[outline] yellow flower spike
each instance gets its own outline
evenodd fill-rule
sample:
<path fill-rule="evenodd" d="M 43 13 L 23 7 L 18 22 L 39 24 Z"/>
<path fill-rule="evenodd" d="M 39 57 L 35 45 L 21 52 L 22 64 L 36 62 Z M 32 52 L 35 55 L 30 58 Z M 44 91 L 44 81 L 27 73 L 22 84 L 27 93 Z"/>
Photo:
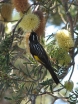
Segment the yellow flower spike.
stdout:
<path fill-rule="evenodd" d="M 18 12 L 22 12 L 23 13 L 29 8 L 30 4 L 29 5 L 28 0 L 12 0 L 13 5 L 16 9 Z"/>
<path fill-rule="evenodd" d="M 61 30 L 60 30 L 57 32 L 55 37 L 57 42 L 59 46 L 60 47 L 66 49 L 68 52 L 70 47 L 71 48 L 74 47 L 74 42 L 70 33 L 68 30 L 63 29 Z"/>
<path fill-rule="evenodd" d="M 4 3 L 3 5 L 2 3 L 1 14 L 1 15 L 4 21 L 6 22 L 7 21 L 11 21 L 13 8 L 12 5 L 8 3 Z"/>
<path fill-rule="evenodd" d="M 24 30 L 27 32 L 31 32 L 33 29 L 33 31 L 37 29 L 40 23 L 40 21 L 37 15 L 36 15 L 32 13 L 28 13 L 28 14 L 24 16 L 24 17 L 20 23 L 19 26 Z"/>

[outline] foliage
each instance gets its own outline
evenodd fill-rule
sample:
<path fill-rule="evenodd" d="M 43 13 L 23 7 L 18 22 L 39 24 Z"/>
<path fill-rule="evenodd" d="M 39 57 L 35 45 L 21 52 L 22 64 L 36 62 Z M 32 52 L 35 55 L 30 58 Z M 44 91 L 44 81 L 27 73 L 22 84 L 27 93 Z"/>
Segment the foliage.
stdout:
<path fill-rule="evenodd" d="M 21 9 L 20 7 L 21 3 L 19 6 L 19 13 L 18 12 L 14 12 L 16 7 L 13 6 L 13 0 L 1 0 L 0 3 L 0 101 L 2 101 L 2 99 L 7 99 L 5 100 L 12 103 L 10 104 L 21 104 L 22 101 L 26 99 L 26 100 L 25 104 L 29 103 L 34 104 L 36 104 L 36 99 L 40 96 L 49 95 L 53 97 L 55 103 L 56 99 L 62 98 L 57 95 L 55 95 L 56 91 L 57 93 L 59 92 L 63 89 L 65 89 L 65 86 L 61 83 L 63 79 L 68 73 L 72 69 L 71 74 L 68 80 L 69 82 L 73 74 L 75 62 L 74 59 L 75 57 L 78 53 L 78 30 L 77 32 L 78 26 L 78 7 L 77 9 L 78 4 L 77 0 L 32 0 L 32 4 L 28 4 L 29 0 L 23 1 L 27 2 L 27 6 L 26 11 L 24 7 L 24 11 L 22 7 L 22 6 L 26 6 L 22 3 Z M 25 46 L 27 42 L 25 35 L 27 34 L 26 31 L 22 30 L 22 28 L 20 28 L 20 23 L 24 17 L 28 12 L 33 13 L 38 10 L 39 10 L 43 13 L 39 14 L 37 13 L 37 17 L 39 15 L 39 18 L 41 22 L 39 27 L 38 29 L 38 33 L 42 34 L 38 36 L 40 41 L 45 49 L 46 49 L 47 53 L 49 56 L 53 67 L 60 81 L 58 88 L 55 84 L 53 80 L 50 76 L 48 72 L 47 76 L 47 71 L 44 66 L 43 66 L 38 63 L 32 58 L 30 54 L 27 53 L 27 49 Z M 68 29 L 70 32 L 75 44 L 73 48 L 72 46 L 67 52 L 59 47 L 56 43 L 55 36 L 53 33 L 48 36 L 47 41 L 51 40 L 48 44 L 44 44 L 46 43 L 41 41 L 44 39 L 44 28 L 45 22 L 44 23 L 43 21 L 45 17 L 46 24 L 54 25 L 56 26 L 60 26 L 61 24 L 65 24 L 64 25 L 63 29 Z M 78 89 L 73 89 L 69 92 L 69 96 L 64 95 L 63 99 L 68 99 L 66 100 L 72 104 L 76 104 L 78 101 Z M 5 14 L 3 14 L 2 10 L 1 10 L 4 4 L 7 4 L 11 5 L 10 15 L 4 17 L 7 17 L 5 21 L 5 19 L 2 15 L 6 15 L 10 12 L 7 13 L 5 8 Z M 65 66 L 65 61 L 61 63 L 63 64 L 61 66 L 59 63 L 59 59 L 64 60 L 62 59 L 66 57 L 66 65 Z M 18 19 L 19 20 L 16 20 L 13 13 L 17 16 L 17 14 L 19 14 Z M 10 25 L 8 29 L 8 26 L 11 22 L 11 30 L 7 31 L 10 27 Z M 68 63 L 67 62 L 68 58 L 66 56 L 71 57 Z M 20 0 L 14 0 L 15 3 L 15 1 L 20 2 Z M 9 16 L 12 17 L 9 21 Z M 41 24 L 43 29 L 43 30 L 42 31 L 41 28 Z M 40 32 L 39 33 L 40 29 L 42 32 Z"/>

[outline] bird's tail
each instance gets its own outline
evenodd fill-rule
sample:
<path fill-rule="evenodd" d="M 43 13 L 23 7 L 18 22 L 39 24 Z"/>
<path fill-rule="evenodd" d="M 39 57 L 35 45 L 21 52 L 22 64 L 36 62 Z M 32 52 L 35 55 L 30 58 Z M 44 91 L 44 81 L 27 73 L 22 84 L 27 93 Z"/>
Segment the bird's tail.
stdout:
<path fill-rule="evenodd" d="M 58 78 L 54 71 L 54 68 L 49 66 L 48 68 L 47 68 L 51 75 L 56 84 L 59 84 L 60 83 Z"/>

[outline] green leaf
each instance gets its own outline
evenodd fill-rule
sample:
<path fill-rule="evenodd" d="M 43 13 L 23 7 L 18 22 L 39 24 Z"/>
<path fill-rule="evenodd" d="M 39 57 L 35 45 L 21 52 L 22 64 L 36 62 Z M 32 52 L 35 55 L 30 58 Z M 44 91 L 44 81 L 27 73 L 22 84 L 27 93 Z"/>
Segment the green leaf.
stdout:
<path fill-rule="evenodd" d="M 3 97 L 7 100 L 12 100 L 12 98 L 7 97 Z"/>
<path fill-rule="evenodd" d="M 39 84 L 46 86 L 46 85 L 50 85 L 52 83 L 52 79 L 48 79 L 50 80 L 46 79 L 48 80 L 44 81 L 41 83 Z"/>
<path fill-rule="evenodd" d="M 53 89 L 51 84 L 50 87 L 50 91 L 53 92 Z"/>

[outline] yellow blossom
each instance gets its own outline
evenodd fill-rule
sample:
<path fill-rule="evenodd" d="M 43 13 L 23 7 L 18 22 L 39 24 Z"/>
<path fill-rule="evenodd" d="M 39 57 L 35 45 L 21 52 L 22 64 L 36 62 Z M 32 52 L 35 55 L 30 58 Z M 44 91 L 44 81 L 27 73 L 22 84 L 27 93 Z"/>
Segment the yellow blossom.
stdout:
<path fill-rule="evenodd" d="M 68 30 L 63 29 L 61 30 L 60 30 L 57 32 L 55 38 L 56 36 L 56 40 L 59 46 L 59 47 L 63 48 L 67 50 L 70 50 L 68 49 L 74 47 L 74 42 L 70 33 Z"/>
<path fill-rule="evenodd" d="M 33 29 L 33 31 L 37 29 L 39 25 L 40 21 L 38 17 L 38 16 L 33 13 L 28 13 L 28 14 L 24 16 L 24 17 L 20 23 L 19 26 L 24 30 L 28 32 L 31 32 Z"/>

